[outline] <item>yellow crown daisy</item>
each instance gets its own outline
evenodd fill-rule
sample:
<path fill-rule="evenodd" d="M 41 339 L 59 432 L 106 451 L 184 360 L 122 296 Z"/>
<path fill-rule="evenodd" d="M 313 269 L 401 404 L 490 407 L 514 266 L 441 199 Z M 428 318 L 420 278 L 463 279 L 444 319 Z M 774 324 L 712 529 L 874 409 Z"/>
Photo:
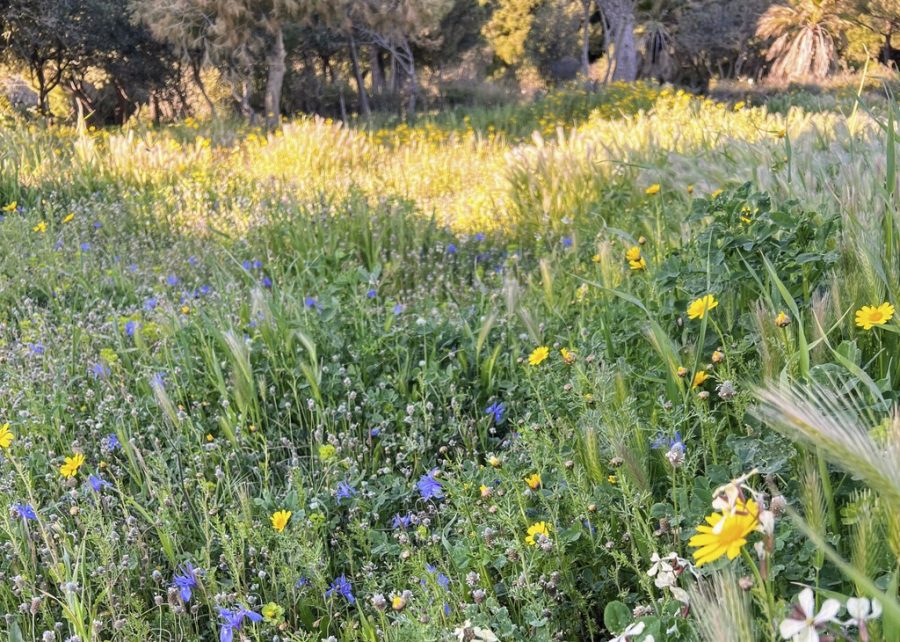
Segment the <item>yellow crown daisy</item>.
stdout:
<path fill-rule="evenodd" d="M 710 294 L 708 294 L 695 300 L 690 303 L 687 309 L 687 314 L 690 319 L 703 319 L 706 313 L 718 306 L 718 302 L 714 296 Z"/>
<path fill-rule="evenodd" d="M 537 366 L 541 364 L 549 355 L 549 348 L 546 346 L 539 346 L 532 351 L 528 359 L 528 363 L 533 366 Z"/>
<path fill-rule="evenodd" d="M 60 468 L 60 472 L 64 478 L 71 478 L 75 476 L 85 460 L 83 453 L 75 453 L 70 457 L 66 457 L 63 464 Z"/>
<path fill-rule="evenodd" d="M 292 511 L 281 510 L 272 514 L 271 521 L 273 528 L 279 533 L 283 532 L 292 515 Z"/>
<path fill-rule="evenodd" d="M 895 310 L 894 306 L 887 301 L 878 306 L 864 306 L 857 311 L 855 317 L 855 324 L 865 330 L 869 330 L 878 325 L 882 325 L 890 321 L 894 314 Z"/>
<path fill-rule="evenodd" d="M 536 538 L 541 537 L 549 539 L 551 526 L 544 521 L 540 521 L 530 526 L 527 530 L 527 534 L 525 538 L 526 543 L 533 546 L 539 542 Z"/>
<path fill-rule="evenodd" d="M 10 429 L 9 423 L 5 423 L 0 426 L 0 448 L 7 449 L 10 447 L 15 437 L 14 433 Z"/>
<path fill-rule="evenodd" d="M 693 554 L 697 567 L 726 556 L 731 560 L 739 555 L 743 546 L 747 543 L 747 536 L 755 530 L 759 523 L 759 510 L 755 501 L 751 499 L 745 501 L 738 499 L 732 511 L 727 510 L 709 515 L 705 518 L 706 524 L 702 524 L 697 527 L 697 533 L 689 540 L 688 545 L 697 549 Z"/>

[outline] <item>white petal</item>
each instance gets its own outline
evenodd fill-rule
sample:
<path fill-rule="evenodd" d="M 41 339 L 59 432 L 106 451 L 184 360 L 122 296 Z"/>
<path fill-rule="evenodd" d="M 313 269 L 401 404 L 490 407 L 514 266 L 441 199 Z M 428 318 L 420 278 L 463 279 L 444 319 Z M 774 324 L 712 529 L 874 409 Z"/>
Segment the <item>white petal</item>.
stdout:
<path fill-rule="evenodd" d="M 828 622 L 834 621 L 835 617 L 841 609 L 841 603 L 835 599 L 827 599 L 823 604 L 821 609 L 814 619 L 815 624 L 822 624 Z"/>
<path fill-rule="evenodd" d="M 627 627 L 622 636 L 633 636 L 638 635 L 643 632 L 646 626 L 645 622 L 639 622 L 630 625 Z"/>
<path fill-rule="evenodd" d="M 803 630 L 809 627 L 805 621 L 790 618 L 784 620 L 780 623 L 779 630 L 783 639 L 788 640 L 799 634 Z"/>
<path fill-rule="evenodd" d="M 866 598 L 849 598 L 846 603 L 846 608 L 849 614 L 853 619 L 857 620 L 865 618 L 868 614 L 869 610 L 869 600 Z"/>
<path fill-rule="evenodd" d="M 815 613 L 815 599 L 812 589 L 807 587 L 800 592 L 798 596 L 798 602 L 801 609 L 806 616 L 807 617 L 813 617 Z"/>
<path fill-rule="evenodd" d="M 809 625 L 807 628 L 800 632 L 800 634 L 796 637 L 794 642 L 819 642 L 819 635 L 815 628 Z"/>
<path fill-rule="evenodd" d="M 872 610 L 869 619 L 877 619 L 882 613 L 882 606 L 879 600 L 872 598 Z"/>

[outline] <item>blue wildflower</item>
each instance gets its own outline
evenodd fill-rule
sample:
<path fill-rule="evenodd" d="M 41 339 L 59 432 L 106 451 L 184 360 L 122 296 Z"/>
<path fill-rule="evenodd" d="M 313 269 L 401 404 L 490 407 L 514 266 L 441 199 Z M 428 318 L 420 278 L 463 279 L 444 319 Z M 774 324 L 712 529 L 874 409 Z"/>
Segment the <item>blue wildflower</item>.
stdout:
<path fill-rule="evenodd" d="M 343 499 L 349 499 L 356 494 L 356 489 L 351 486 L 345 481 L 340 481 L 337 486 L 336 496 L 339 502 Z"/>
<path fill-rule="evenodd" d="M 179 283 L 179 279 L 176 275 L 172 274 L 167 277 L 166 281 L 169 286 L 175 286 Z"/>
<path fill-rule="evenodd" d="M 151 311 L 157 307 L 158 303 L 158 299 L 152 297 L 147 299 L 144 303 L 143 307 L 145 311 Z"/>
<path fill-rule="evenodd" d="M 91 248 L 91 244 L 87 242 L 83 242 L 80 244 L 80 248 L 82 252 L 88 252 Z"/>
<path fill-rule="evenodd" d="M 439 499 L 443 499 L 442 486 L 434 477 L 437 471 L 436 467 L 421 477 L 416 485 L 423 499 L 427 500 L 432 498 Z"/>
<path fill-rule="evenodd" d="M 484 410 L 486 415 L 493 415 L 493 420 L 495 425 L 499 425 L 503 421 L 505 410 L 505 406 L 502 402 L 496 401 Z"/>
<path fill-rule="evenodd" d="M 401 528 L 405 530 L 409 527 L 412 519 L 412 515 L 408 513 L 408 514 L 404 516 L 397 514 L 393 517 L 392 528 L 395 529 Z"/>
<path fill-rule="evenodd" d="M 426 563 L 425 567 L 427 572 L 433 575 L 436 575 L 436 581 L 439 586 L 447 590 L 450 581 L 448 577 L 443 573 L 438 571 L 436 567 L 430 564 Z"/>
<path fill-rule="evenodd" d="M 322 310 L 321 306 L 315 297 L 306 296 L 304 300 L 304 304 L 306 308 L 310 309 L 314 308 L 318 310 Z"/>
<path fill-rule="evenodd" d="M 110 368 L 101 362 L 99 362 L 92 365 L 90 371 L 91 374 L 94 379 L 104 379 L 108 377 L 110 373 Z"/>
<path fill-rule="evenodd" d="M 99 221 L 95 221 L 93 225 L 94 229 L 99 229 L 102 227 L 102 223 Z"/>
<path fill-rule="evenodd" d="M 252 264 L 250 260 L 243 260 L 242 265 L 243 269 L 247 270 L 247 271 L 251 270 L 252 266 Z"/>
<path fill-rule="evenodd" d="M 309 585 L 310 581 L 307 577 L 303 576 L 299 578 L 295 584 L 295 588 L 301 589 Z"/>
<path fill-rule="evenodd" d="M 139 326 L 138 321 L 130 320 L 125 323 L 124 330 L 127 336 L 132 337 L 134 336 L 136 330 Z"/>
<path fill-rule="evenodd" d="M 261 615 L 242 606 L 232 610 L 221 608 L 219 610 L 219 614 L 225 621 L 222 623 L 220 631 L 220 642 L 232 642 L 234 638 L 234 633 L 240 630 L 245 617 L 249 619 L 253 622 L 260 622 L 263 618 Z"/>
<path fill-rule="evenodd" d="M 190 256 L 187 260 L 187 261 L 190 266 L 195 267 L 198 265 L 198 261 L 195 256 Z"/>
<path fill-rule="evenodd" d="M 267 289 L 271 289 L 273 285 L 271 278 L 267 276 L 263 276 L 261 280 L 263 287 Z"/>
<path fill-rule="evenodd" d="M 376 289 L 372 288 L 367 291 L 366 297 L 367 295 L 367 298 L 372 299 L 376 297 L 377 293 Z"/>
<path fill-rule="evenodd" d="M 343 573 L 339 577 L 334 579 L 330 585 L 330 588 L 325 592 L 325 597 L 331 597 L 336 592 L 342 596 L 351 604 L 355 604 L 355 598 L 353 594 L 351 585 Z"/>
<path fill-rule="evenodd" d="M 156 387 L 165 387 L 166 372 L 158 372 L 153 375 L 150 380 L 151 386 Z"/>
<path fill-rule="evenodd" d="M 455 255 L 457 251 L 457 246 L 453 243 L 449 243 L 447 247 L 447 253 L 451 255 Z"/>
<path fill-rule="evenodd" d="M 197 571 L 189 561 L 180 566 L 178 570 L 180 574 L 175 574 L 173 578 L 173 586 L 179 589 L 179 593 L 181 598 L 184 603 L 188 603 L 192 596 L 192 591 L 198 587 L 198 576 Z"/>
<path fill-rule="evenodd" d="M 393 312 L 395 315 L 399 315 L 403 313 L 405 309 L 405 305 L 401 303 L 397 303 L 393 308 Z"/>
<path fill-rule="evenodd" d="M 571 237 L 563 237 L 562 242 L 563 247 L 568 248 L 572 247 L 573 243 L 573 241 Z"/>
<path fill-rule="evenodd" d="M 36 512 L 30 504 L 18 503 L 12 505 L 12 510 L 21 518 L 27 520 L 36 520 L 37 518 Z"/>
<path fill-rule="evenodd" d="M 485 233 L 480 232 L 475 235 L 475 240 L 479 242 L 484 241 L 485 237 Z"/>
<path fill-rule="evenodd" d="M 33 343 L 27 342 L 25 344 L 33 355 L 39 356 L 44 354 L 45 350 L 44 346 L 41 342 Z"/>
<path fill-rule="evenodd" d="M 379 437 L 380 435 L 380 429 L 378 428 L 371 428 L 369 432 L 370 437 L 375 438 Z"/>
<path fill-rule="evenodd" d="M 115 433 L 109 433 L 101 442 L 101 447 L 107 450 L 112 451 L 117 449 L 121 445 L 117 436 Z"/>
<path fill-rule="evenodd" d="M 136 263 L 132 263 L 128 265 L 128 270 L 132 273 L 134 273 L 138 271 L 138 266 Z"/>
<path fill-rule="evenodd" d="M 97 476 L 93 474 L 89 476 L 89 482 L 92 488 L 95 492 L 99 492 L 105 487 L 111 486 L 110 483 Z"/>

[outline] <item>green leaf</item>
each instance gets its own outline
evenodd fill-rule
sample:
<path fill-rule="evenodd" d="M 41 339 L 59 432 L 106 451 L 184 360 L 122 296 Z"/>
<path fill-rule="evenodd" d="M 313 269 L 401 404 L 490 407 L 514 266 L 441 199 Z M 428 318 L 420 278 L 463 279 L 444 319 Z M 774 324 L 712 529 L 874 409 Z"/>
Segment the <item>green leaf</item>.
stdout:
<path fill-rule="evenodd" d="M 624 631 L 630 623 L 632 619 L 632 614 L 629 608 L 623 603 L 619 601 L 612 601 L 607 604 L 604 610 L 604 624 L 608 631 L 617 635 Z"/>

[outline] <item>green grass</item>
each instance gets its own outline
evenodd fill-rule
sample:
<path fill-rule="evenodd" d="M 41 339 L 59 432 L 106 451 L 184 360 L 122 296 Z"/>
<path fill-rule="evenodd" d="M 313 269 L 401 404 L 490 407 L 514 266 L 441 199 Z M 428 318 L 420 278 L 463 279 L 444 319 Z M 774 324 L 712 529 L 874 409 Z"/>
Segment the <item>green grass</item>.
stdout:
<path fill-rule="evenodd" d="M 0 594 L 9 640 L 215 640 L 225 622 L 218 610 L 246 607 L 269 617 L 243 620 L 238 633 L 251 640 L 453 640 L 489 630 L 501 640 L 607 640 L 635 625 L 644 629 L 631 640 L 774 640 L 803 583 L 824 599 L 877 595 L 885 613 L 866 627 L 869 640 L 896 640 L 900 525 L 890 467 L 897 455 L 898 317 L 866 331 L 853 323 L 863 305 L 900 304 L 900 251 L 887 106 L 849 116 L 833 111 L 738 109 L 656 88 L 617 89 L 597 96 L 563 94 L 535 104 L 364 132 L 304 118 L 272 137 L 221 123 L 188 123 L 161 130 L 85 132 L 22 126 L 0 130 L 0 205 L 11 204 L 0 226 L 0 415 L 15 437 L 0 459 L 0 544 L 5 554 Z M 748 534 L 742 555 L 688 570 L 695 528 L 711 513 L 715 490 L 754 470 L 740 493 L 775 511 L 774 532 Z M 171 583 L 186 561 L 202 571 L 187 604 Z M 690 302 L 711 293 L 718 303 L 701 318 L 688 318 Z M 70 480 L 59 469 L 76 452 L 86 460 Z M 352 587 L 353 600 L 328 589 L 342 574 Z M 630 269 L 626 251 L 638 246 L 646 269 Z M 272 527 L 271 514 L 292 511 L 282 533 Z M 528 540 L 529 528 L 541 523 L 549 536 Z M 543 345 L 549 357 L 533 366 L 528 358 Z M 859 426 L 852 442 L 833 426 Z M 686 590 L 698 608 L 682 608 Z M 502 418 L 486 410 L 501 402 Z"/>

